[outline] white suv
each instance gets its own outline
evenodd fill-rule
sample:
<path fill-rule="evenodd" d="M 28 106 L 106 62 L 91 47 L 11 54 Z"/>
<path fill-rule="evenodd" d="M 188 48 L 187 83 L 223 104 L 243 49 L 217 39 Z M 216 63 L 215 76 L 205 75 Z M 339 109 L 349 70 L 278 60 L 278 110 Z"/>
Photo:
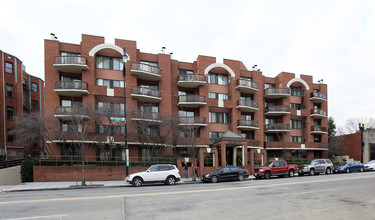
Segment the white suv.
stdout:
<path fill-rule="evenodd" d="M 169 185 L 173 185 L 177 182 L 181 180 L 181 175 L 180 177 L 179 171 L 175 165 L 165 164 L 160 164 L 156 165 L 153 165 L 145 171 L 144 172 L 140 172 L 129 175 L 124 181 L 128 182 L 134 186 L 142 186 L 142 184 L 147 183 L 163 183 Z"/>

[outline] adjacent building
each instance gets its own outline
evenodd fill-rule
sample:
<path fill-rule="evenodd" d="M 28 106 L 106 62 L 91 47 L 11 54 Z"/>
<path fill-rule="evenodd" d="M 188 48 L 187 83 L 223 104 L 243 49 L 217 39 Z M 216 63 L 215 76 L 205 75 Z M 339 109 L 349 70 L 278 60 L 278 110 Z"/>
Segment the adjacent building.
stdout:
<path fill-rule="evenodd" d="M 44 108 L 44 81 L 37 77 L 30 75 L 26 72 L 26 68 L 21 61 L 15 56 L 0 50 L 0 59 L 1 63 L 0 68 L 0 95 L 1 99 L 0 104 L 0 160 L 6 159 L 10 160 L 23 158 L 26 156 L 34 156 L 39 155 L 40 151 L 41 142 L 37 141 L 34 143 L 32 147 L 25 147 L 23 143 L 18 142 L 19 138 L 18 135 L 23 135 L 18 132 L 19 128 L 16 122 L 16 118 L 26 114 L 38 112 L 42 115 Z"/>
<path fill-rule="evenodd" d="M 255 66 L 250 70 L 240 61 L 225 59 L 221 62 L 214 57 L 199 55 L 194 62 L 184 62 L 173 59 L 172 54 L 161 53 L 157 54 L 146 53 L 139 50 L 135 41 L 116 39 L 114 44 L 105 43 L 104 37 L 83 35 L 80 44 L 65 43 L 54 40 L 45 40 L 45 76 L 46 116 L 55 119 L 57 131 L 71 133 L 49 141 L 48 151 L 59 157 L 85 157 L 97 160 L 114 157 L 125 159 L 125 121 L 127 122 L 127 143 L 129 147 L 131 161 L 144 160 L 160 153 L 181 158 L 199 156 L 201 164 L 210 154 L 214 154 L 211 161 L 217 165 L 232 164 L 243 166 L 251 166 L 255 163 L 274 157 L 319 158 L 328 156 L 327 113 L 327 84 L 313 82 L 313 77 L 308 75 L 297 76 L 293 73 L 282 72 L 275 77 L 267 77 Z M 122 57 L 124 45 L 130 58 L 126 65 L 126 76 L 124 84 Z M 77 143 L 87 145 L 84 151 L 72 146 Z M 126 106 L 124 105 L 124 88 L 125 86 Z M 127 116 L 125 120 L 124 113 L 125 107 Z M 79 137 L 72 133 L 81 133 Z"/>

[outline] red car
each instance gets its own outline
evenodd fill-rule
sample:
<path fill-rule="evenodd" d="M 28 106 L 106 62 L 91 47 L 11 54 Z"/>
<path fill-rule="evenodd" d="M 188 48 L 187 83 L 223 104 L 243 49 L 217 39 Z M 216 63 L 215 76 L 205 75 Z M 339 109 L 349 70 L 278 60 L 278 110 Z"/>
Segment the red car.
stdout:
<path fill-rule="evenodd" d="M 254 176 L 258 179 L 263 178 L 268 179 L 272 177 L 270 176 L 286 176 L 293 177 L 294 175 L 298 170 L 298 166 L 296 165 L 289 165 L 283 160 L 277 160 L 273 161 L 270 161 L 266 163 L 263 167 L 258 167 L 254 169 Z"/>

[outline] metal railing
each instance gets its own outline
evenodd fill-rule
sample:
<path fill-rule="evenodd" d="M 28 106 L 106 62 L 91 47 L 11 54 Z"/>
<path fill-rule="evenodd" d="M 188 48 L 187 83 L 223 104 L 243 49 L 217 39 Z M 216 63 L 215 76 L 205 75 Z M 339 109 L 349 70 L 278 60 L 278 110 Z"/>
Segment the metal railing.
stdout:
<path fill-rule="evenodd" d="M 87 84 L 86 82 L 70 81 L 58 81 L 56 82 L 55 83 L 55 89 L 72 89 L 83 90 L 87 90 Z"/>
<path fill-rule="evenodd" d="M 11 160 L 1 161 L 0 164 L 0 169 L 11 167 L 17 166 L 22 164 L 22 161 L 25 159 L 20 159 L 16 160 Z"/>
<path fill-rule="evenodd" d="M 133 62 L 131 66 L 131 69 L 134 70 L 144 71 L 150 73 L 160 75 L 160 70 L 159 68 L 148 64 L 140 63 L 135 63 Z"/>
<path fill-rule="evenodd" d="M 55 115 L 66 115 L 64 116 L 73 115 L 71 116 L 78 115 L 87 115 L 88 113 L 88 109 L 87 107 L 77 106 L 60 106 L 55 108 Z"/>
<path fill-rule="evenodd" d="M 126 163 L 125 158 L 121 157 L 110 156 L 103 154 L 96 156 L 84 156 L 84 157 L 76 155 L 54 155 L 54 157 L 49 156 L 49 158 L 45 156 L 38 159 L 38 164 L 41 166 L 67 166 L 82 165 L 82 159 L 85 165 L 96 166 L 121 166 L 125 167 Z M 174 157 L 160 156 L 162 157 L 129 157 L 130 166 L 150 166 L 156 164 L 172 164 L 177 165 L 177 159 Z"/>
<path fill-rule="evenodd" d="M 247 79 L 238 79 L 237 82 L 238 82 L 238 86 L 244 86 L 254 88 L 254 89 L 258 89 L 258 84 Z"/>
<path fill-rule="evenodd" d="M 321 132 L 327 132 L 327 127 L 321 126 L 311 126 L 311 131 L 314 132 L 312 131 Z"/>
<path fill-rule="evenodd" d="M 289 95 L 290 93 L 290 89 L 288 88 L 267 88 L 265 91 L 265 95 L 276 94 L 280 94 Z"/>
<path fill-rule="evenodd" d="M 206 124 L 206 119 L 205 117 L 197 116 L 181 116 L 183 117 L 179 117 L 179 124 Z"/>
<path fill-rule="evenodd" d="M 131 92 L 132 94 L 143 95 L 155 97 L 160 98 L 160 91 L 158 90 L 156 90 L 148 88 L 133 86 L 132 88 L 132 92 Z"/>
<path fill-rule="evenodd" d="M 55 64 L 74 64 L 87 65 L 87 59 L 86 57 L 78 56 L 55 56 Z"/>
<path fill-rule="evenodd" d="M 325 116 L 327 116 L 327 112 L 325 110 L 319 109 L 311 109 L 311 114 L 317 114 Z"/>
<path fill-rule="evenodd" d="M 156 112 L 149 112 L 137 110 L 133 110 L 132 113 L 131 117 L 133 118 L 137 118 L 141 119 L 150 120 L 160 121 L 161 120 L 161 116 L 160 113 Z"/>
<path fill-rule="evenodd" d="M 290 112 L 290 107 L 288 106 L 268 106 L 265 108 L 265 112 Z"/>
<path fill-rule="evenodd" d="M 180 95 L 179 98 L 179 102 L 206 102 L 206 97 L 201 95 Z"/>
<path fill-rule="evenodd" d="M 178 76 L 178 81 L 187 81 L 185 82 L 194 81 L 198 81 L 205 82 L 205 75 L 199 74 L 182 74 Z"/>
<path fill-rule="evenodd" d="M 326 99 L 326 95 L 320 92 L 311 92 L 311 98 L 317 98 Z"/>
<path fill-rule="evenodd" d="M 290 130 L 290 125 L 288 124 L 276 123 L 278 124 L 268 124 L 265 126 L 265 130 Z"/>
<path fill-rule="evenodd" d="M 242 126 L 255 127 L 259 127 L 259 125 L 258 121 L 251 120 L 247 120 L 242 119 L 238 120 L 238 126 Z"/>
<path fill-rule="evenodd" d="M 250 100 L 240 99 L 236 102 L 238 102 L 238 106 L 245 106 L 249 107 L 258 108 L 258 102 Z"/>

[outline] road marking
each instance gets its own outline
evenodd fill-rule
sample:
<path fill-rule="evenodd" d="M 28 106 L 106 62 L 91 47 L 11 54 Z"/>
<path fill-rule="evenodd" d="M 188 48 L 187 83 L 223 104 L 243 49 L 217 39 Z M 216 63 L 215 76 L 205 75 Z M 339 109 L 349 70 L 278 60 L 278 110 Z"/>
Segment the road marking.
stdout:
<path fill-rule="evenodd" d="M 23 220 L 34 219 L 49 218 L 60 218 L 68 216 L 65 214 L 63 215 L 58 215 L 42 216 L 26 217 L 20 218 L 6 219 L 7 220 Z"/>
<path fill-rule="evenodd" d="M 224 191 L 233 190 L 248 189 L 257 188 L 261 188 L 277 186 L 297 185 L 299 184 L 316 183 L 329 182 L 338 181 L 358 179 L 375 178 L 374 174 L 373 176 L 365 176 L 357 177 L 341 178 L 322 180 L 316 180 L 300 182 L 281 183 L 264 185 L 258 185 L 246 186 L 236 187 L 208 189 L 193 190 L 183 191 L 168 192 L 150 193 L 128 194 L 115 195 L 103 196 L 81 197 L 71 198 L 62 198 L 50 199 L 30 200 L 16 201 L 0 202 L 0 205 L 8 204 L 23 203 L 40 202 L 63 201 L 81 200 L 92 199 L 120 198 L 121 197 L 136 197 L 147 196 L 168 195 L 172 195 L 192 193 L 209 192 Z"/>

